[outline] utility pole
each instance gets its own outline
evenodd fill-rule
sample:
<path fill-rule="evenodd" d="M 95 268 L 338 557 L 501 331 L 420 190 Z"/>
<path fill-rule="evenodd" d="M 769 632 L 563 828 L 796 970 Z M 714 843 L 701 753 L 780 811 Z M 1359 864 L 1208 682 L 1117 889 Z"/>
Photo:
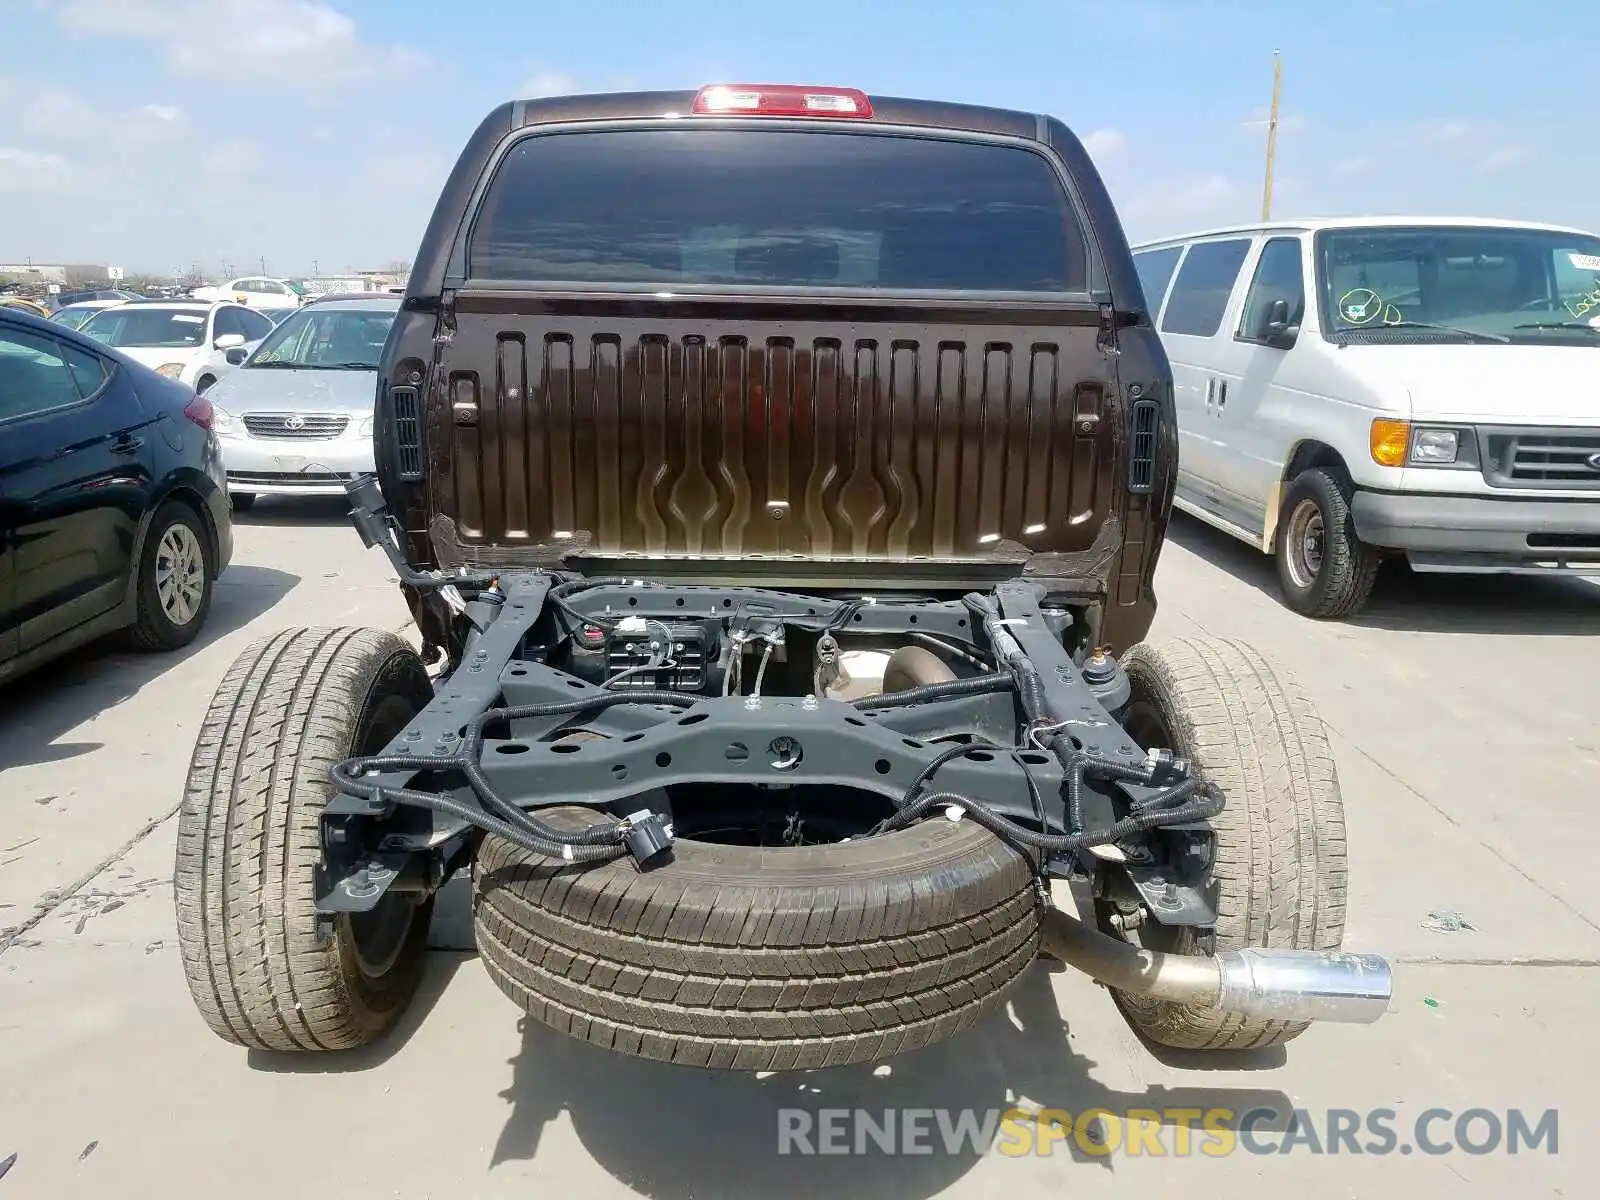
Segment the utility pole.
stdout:
<path fill-rule="evenodd" d="M 1282 63 L 1279 50 L 1273 50 L 1274 76 L 1272 98 L 1268 122 L 1265 178 L 1262 208 L 1262 221 L 1270 221 L 1272 203 L 1276 145 L 1282 82 Z"/>
<path fill-rule="evenodd" d="M 265 256 L 261 256 L 260 261 L 260 273 L 263 277 L 267 274 Z"/>

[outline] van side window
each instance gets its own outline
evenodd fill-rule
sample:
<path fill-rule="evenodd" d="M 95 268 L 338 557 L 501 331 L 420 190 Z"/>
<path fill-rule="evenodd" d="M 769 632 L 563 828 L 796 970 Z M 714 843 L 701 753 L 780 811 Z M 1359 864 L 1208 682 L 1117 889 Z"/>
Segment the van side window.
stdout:
<path fill-rule="evenodd" d="M 1137 273 L 1148 309 L 1152 319 L 1158 315 L 1169 284 L 1182 252 L 1181 245 L 1136 253 L 1133 257 Z"/>
<path fill-rule="evenodd" d="M 1218 332 L 1238 275 L 1251 246 L 1250 238 L 1240 238 L 1221 241 L 1196 243 L 1190 247 L 1173 287 L 1161 325 L 1161 332 L 1211 338 Z"/>
<path fill-rule="evenodd" d="M 1305 299 L 1301 244 L 1297 237 L 1280 237 L 1270 239 L 1264 244 L 1245 303 L 1237 336 L 1239 340 L 1258 342 L 1265 339 L 1264 325 L 1273 301 L 1285 300 L 1288 310 L 1288 324 L 1298 326 L 1303 319 Z"/>

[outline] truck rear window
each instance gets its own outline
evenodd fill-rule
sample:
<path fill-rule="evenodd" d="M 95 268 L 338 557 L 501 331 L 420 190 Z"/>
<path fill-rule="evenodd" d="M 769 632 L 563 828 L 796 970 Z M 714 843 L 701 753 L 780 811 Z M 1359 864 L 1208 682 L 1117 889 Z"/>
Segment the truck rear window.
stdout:
<path fill-rule="evenodd" d="M 486 192 L 469 241 L 468 272 L 473 279 L 523 282 L 682 285 L 687 284 L 1057 292 L 1086 290 L 1085 241 L 1054 168 L 1039 154 L 1014 146 L 879 134 L 681 129 L 534 134 L 511 149 Z"/>

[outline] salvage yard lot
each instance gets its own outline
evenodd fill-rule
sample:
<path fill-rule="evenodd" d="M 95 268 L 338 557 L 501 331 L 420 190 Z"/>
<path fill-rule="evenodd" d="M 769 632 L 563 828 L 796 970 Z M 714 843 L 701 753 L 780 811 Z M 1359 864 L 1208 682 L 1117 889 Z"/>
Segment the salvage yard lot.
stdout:
<path fill-rule="evenodd" d="M 540 1186 L 586 1197 L 862 1197 L 1142 1195 L 1201 1176 L 1214 1193 L 1244 1197 L 1381 1195 L 1583 1195 L 1593 1184 L 1589 1128 L 1600 1114 L 1600 1042 L 1589 1031 L 1600 982 L 1600 905 L 1589 826 L 1600 777 L 1600 587 L 1585 581 L 1385 577 L 1370 609 L 1348 624 L 1307 623 L 1278 604 L 1270 561 L 1184 517 L 1175 517 L 1160 575 L 1156 638 L 1197 631 L 1247 639 L 1304 681 L 1331 730 L 1348 811 L 1352 881 L 1346 946 L 1393 956 L 1397 991 L 1390 1014 L 1373 1027 L 1319 1026 L 1272 1056 L 1211 1067 L 1139 1044 L 1095 985 L 1041 962 L 1006 1013 L 968 1035 L 881 1067 L 801 1076 L 722 1076 L 617 1057 L 520 1021 L 468 953 L 440 948 L 419 1001 L 393 1040 L 350 1056 L 288 1059 L 248 1053 L 216 1040 L 190 1004 L 177 957 L 170 895 L 176 807 L 196 729 L 223 670 L 249 641 L 288 624 L 408 624 L 382 556 L 364 552 L 336 506 L 263 503 L 237 523 L 238 548 L 201 643 L 172 658 L 85 653 L 0 691 L 0 930 L 0 1009 L 0 1162 L 16 1152 L 0 1197 L 229 1195 L 234 1196 L 526 1196 Z M 778 1156 L 781 1108 L 1002 1109 L 1013 1103 L 1057 1109 L 1395 1109 L 1402 1131 L 1426 1108 L 1560 1111 L 1560 1152 L 1281 1156 L 1086 1155 L 1059 1141 L 1050 1156 L 950 1155 Z M 459 908 L 435 922 L 440 947 L 463 944 Z M 1472 927 L 1446 933 L 1433 913 L 1459 913 Z"/>

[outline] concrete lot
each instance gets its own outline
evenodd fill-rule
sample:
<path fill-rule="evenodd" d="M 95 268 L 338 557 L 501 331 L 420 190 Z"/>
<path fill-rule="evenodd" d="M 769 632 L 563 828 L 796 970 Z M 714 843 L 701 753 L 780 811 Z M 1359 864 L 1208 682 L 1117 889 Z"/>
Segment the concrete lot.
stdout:
<path fill-rule="evenodd" d="M 878 1068 L 806 1076 L 726 1077 L 620 1059 L 520 1021 L 469 954 L 440 949 L 406 1025 L 383 1046 L 336 1059 L 253 1056 L 213 1038 L 191 1007 L 178 963 L 170 902 L 175 810 L 195 730 L 219 676 L 248 641 L 286 624 L 354 623 L 403 628 L 407 616 L 378 554 L 363 552 L 336 508 L 263 504 L 239 526 L 237 563 L 224 578 L 204 643 L 170 659 L 91 653 L 0 692 L 0 926 L 0 1062 L 0 1163 L 15 1152 L 0 1198 L 91 1196 L 410 1197 L 528 1196 L 543 1185 L 573 1196 L 898 1198 L 1150 1194 L 1167 1185 L 1238 1197 L 1593 1195 L 1590 1125 L 1600 1114 L 1600 1042 L 1592 1028 L 1600 981 L 1600 905 L 1589 826 L 1600 783 L 1600 590 L 1586 582 L 1385 578 L 1370 613 L 1345 625 L 1307 623 L 1279 606 L 1267 560 L 1180 516 L 1162 566 L 1159 636 L 1195 631 L 1248 638 L 1304 679 L 1331 729 L 1348 807 L 1352 884 L 1348 947 L 1387 952 L 1397 962 L 1393 1011 L 1374 1027 L 1316 1027 L 1284 1052 L 1218 1064 L 1151 1052 L 1128 1032 L 1103 990 L 1040 964 L 1006 1013 L 968 1036 Z M 778 1156 L 779 1108 L 1004 1108 L 1014 1103 L 1068 1110 L 1162 1108 L 1393 1109 L 1400 1144 L 1424 1109 L 1559 1110 L 1559 1153 L 1273 1155 L 1094 1155 L 1056 1144 L 1052 1155 Z M 1460 912 L 1474 928 L 1448 933 L 1427 927 L 1432 911 Z M 439 942 L 459 945 L 460 926 L 441 922 Z"/>

